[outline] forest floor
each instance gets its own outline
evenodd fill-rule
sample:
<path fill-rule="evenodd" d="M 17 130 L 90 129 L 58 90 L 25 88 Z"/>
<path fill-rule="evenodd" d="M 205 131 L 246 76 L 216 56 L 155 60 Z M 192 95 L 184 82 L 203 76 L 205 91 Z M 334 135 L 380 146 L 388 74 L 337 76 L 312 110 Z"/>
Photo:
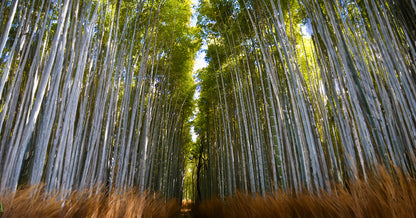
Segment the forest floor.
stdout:
<path fill-rule="evenodd" d="M 180 212 L 178 217 L 184 217 L 188 218 L 189 217 L 193 217 L 192 209 L 193 205 L 193 202 L 190 200 L 182 200 L 182 202 Z"/>
<path fill-rule="evenodd" d="M 155 194 L 144 193 L 140 193 L 136 191 L 125 192 L 123 195 L 119 194 L 90 191 L 75 191 L 71 193 L 62 193 L 46 194 L 43 190 L 42 186 L 35 186 L 33 187 L 23 188 L 14 193 L 0 193 L 0 203 L 2 203 L 4 211 L 1 217 L 5 218 L 10 217 L 78 217 L 170 217 L 175 217 L 179 212 L 181 207 L 178 201 L 173 199 L 168 201 Z"/>
<path fill-rule="evenodd" d="M 182 217 L 187 218 L 193 217 L 193 215 L 191 209 L 181 209 L 179 215 L 177 216 L 178 218 Z"/>
<path fill-rule="evenodd" d="M 218 198 L 205 201 L 195 207 L 193 210 L 195 217 L 401 217 L 416 217 L 416 180 L 409 176 L 405 176 L 396 170 L 393 177 L 385 169 L 379 169 L 378 173 L 371 176 L 365 181 L 357 181 L 349 183 L 347 187 L 333 186 L 332 191 L 309 192 L 307 191 L 288 193 L 282 190 L 272 195 L 261 196 L 261 195 L 254 196 L 242 193 L 238 193 L 223 200 Z"/>
<path fill-rule="evenodd" d="M 347 187 L 333 186 L 331 191 L 310 192 L 306 191 L 289 193 L 281 190 L 274 194 L 262 196 L 258 194 L 254 196 L 240 192 L 224 199 L 216 198 L 204 201 L 197 205 L 188 200 L 181 203 L 176 200 L 167 201 L 158 195 L 133 191 L 117 195 L 109 193 L 103 194 L 95 192 L 73 192 L 69 194 L 59 193 L 46 195 L 40 187 L 32 187 L 21 189 L 14 193 L 0 193 L 0 201 L 3 205 L 4 211 L 2 217 L 141 217 L 282 217 L 416 217 L 416 180 L 409 176 L 404 176 L 399 172 L 392 176 L 385 170 L 380 170 L 380 172 L 364 181 L 357 181 L 353 183 L 349 183 Z"/>

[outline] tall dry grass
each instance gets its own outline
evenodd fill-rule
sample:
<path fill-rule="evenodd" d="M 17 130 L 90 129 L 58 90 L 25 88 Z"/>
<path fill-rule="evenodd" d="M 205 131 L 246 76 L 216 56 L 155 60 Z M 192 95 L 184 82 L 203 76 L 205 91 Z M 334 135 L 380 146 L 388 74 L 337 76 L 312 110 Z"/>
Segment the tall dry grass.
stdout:
<path fill-rule="evenodd" d="M 192 216 L 199 217 L 416 217 L 416 180 L 397 171 L 392 177 L 385 169 L 380 168 L 377 173 L 369 177 L 367 182 L 359 180 L 342 187 L 335 185 L 331 193 L 327 192 L 311 193 L 312 192 L 292 193 L 280 191 L 276 194 L 272 195 L 254 197 L 243 193 L 239 193 L 224 200 L 218 199 L 207 200 L 198 205 L 194 205 L 192 201 L 182 201 L 182 212 L 178 200 L 167 201 L 154 194 L 145 193 L 140 195 L 138 191 L 131 191 L 119 196 L 112 193 L 98 192 L 98 194 L 90 191 L 72 192 L 63 200 L 64 193 L 59 193 L 46 195 L 40 187 L 31 187 L 22 189 L 14 193 L 4 193 L 0 195 L 0 200 L 4 207 L 3 217 L 145 217 L 188 217 Z"/>
<path fill-rule="evenodd" d="M 114 193 L 104 194 L 104 192 L 94 193 L 90 191 L 76 192 L 72 192 L 63 200 L 63 193 L 59 193 L 46 195 L 39 187 L 30 187 L 19 190 L 14 193 L 4 193 L 0 195 L 0 200 L 3 204 L 4 212 L 2 217 L 35 217 L 173 217 L 178 215 L 180 211 L 180 206 L 177 200 L 173 200 L 167 201 L 156 195 L 147 193 L 141 194 L 136 191 L 131 191 L 121 195 L 115 195 Z"/>
<path fill-rule="evenodd" d="M 264 197 L 255 197 L 241 193 L 235 195 L 224 200 L 218 199 L 214 199 L 208 200 L 196 206 L 193 211 L 196 217 L 416 217 L 416 179 L 403 175 L 397 171 L 394 176 L 390 176 L 386 170 L 380 168 L 377 174 L 372 175 L 366 182 L 362 181 L 357 181 L 353 183 L 349 183 L 347 188 L 338 186 L 334 187 L 332 193 L 327 192 L 313 193 L 308 192 L 289 194 L 281 191 L 274 195 L 268 195 Z"/>

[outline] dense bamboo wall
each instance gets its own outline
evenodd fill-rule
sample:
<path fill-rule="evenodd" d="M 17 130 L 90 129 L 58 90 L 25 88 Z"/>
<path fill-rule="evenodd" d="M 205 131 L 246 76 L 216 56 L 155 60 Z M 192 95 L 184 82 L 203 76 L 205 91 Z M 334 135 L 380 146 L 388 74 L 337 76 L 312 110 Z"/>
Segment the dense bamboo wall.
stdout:
<path fill-rule="evenodd" d="M 51 0 L 9 1 L 3 0 L 0 9 L 0 34 L 1 40 L 0 55 L 0 94 L 0 166 L 1 190 L 15 190 L 19 185 L 44 183 L 47 191 L 87 189 L 104 186 L 108 189 L 120 190 L 135 187 L 142 191 L 146 189 L 162 193 L 168 198 L 174 197 L 181 198 L 183 178 L 183 145 L 190 141 L 189 128 L 186 124 L 191 112 L 194 87 L 191 73 L 193 58 L 198 46 L 198 39 L 192 38 L 194 30 L 188 25 L 191 14 L 189 0 L 179 4 L 175 1 L 111 1 Z"/>
<path fill-rule="evenodd" d="M 306 0 L 261 0 L 239 1 L 211 0 L 201 2 L 199 21 L 208 47 L 207 52 L 208 67 L 199 73 L 201 81 L 199 141 L 198 182 L 196 190 L 201 200 L 217 196 L 223 198 L 238 191 L 267 194 L 281 189 L 301 191 L 305 187 L 309 192 L 324 189 L 330 191 L 332 185 L 366 178 L 380 165 L 391 171 L 396 167 L 407 175 L 415 175 L 416 123 L 416 83 L 414 22 L 416 13 L 415 1 L 393 1 L 341 0 L 334 1 Z"/>

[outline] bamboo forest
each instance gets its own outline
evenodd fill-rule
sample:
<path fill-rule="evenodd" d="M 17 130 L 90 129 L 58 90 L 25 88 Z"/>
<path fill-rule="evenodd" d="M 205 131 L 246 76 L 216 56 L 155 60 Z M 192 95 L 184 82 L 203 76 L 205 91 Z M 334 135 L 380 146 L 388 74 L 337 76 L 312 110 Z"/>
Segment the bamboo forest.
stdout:
<path fill-rule="evenodd" d="M 7 217 L 416 217 L 416 0 L 0 0 L 0 216 Z"/>

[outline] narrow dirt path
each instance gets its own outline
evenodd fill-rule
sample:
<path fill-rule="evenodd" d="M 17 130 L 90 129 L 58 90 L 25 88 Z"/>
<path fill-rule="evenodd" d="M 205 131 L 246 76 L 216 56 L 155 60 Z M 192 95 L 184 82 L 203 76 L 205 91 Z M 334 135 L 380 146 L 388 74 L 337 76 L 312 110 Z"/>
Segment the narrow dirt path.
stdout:
<path fill-rule="evenodd" d="M 189 200 L 187 201 L 188 200 L 183 200 L 181 205 L 180 214 L 179 212 L 178 217 L 193 217 L 192 209 L 193 203 L 193 202 Z"/>
<path fill-rule="evenodd" d="M 178 217 L 183 217 L 190 218 L 192 217 L 192 213 L 191 209 L 187 208 L 181 208 L 180 213 Z"/>

